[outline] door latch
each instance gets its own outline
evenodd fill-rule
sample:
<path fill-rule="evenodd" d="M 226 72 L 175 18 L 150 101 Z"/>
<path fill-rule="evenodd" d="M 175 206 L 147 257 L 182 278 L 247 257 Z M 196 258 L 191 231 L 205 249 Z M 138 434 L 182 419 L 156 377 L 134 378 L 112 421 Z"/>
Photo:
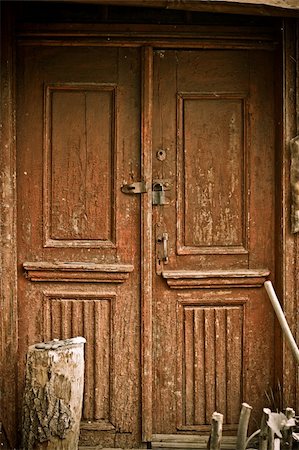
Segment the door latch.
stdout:
<path fill-rule="evenodd" d="M 144 181 L 140 181 L 138 182 L 134 182 L 126 184 L 125 184 L 121 187 L 121 191 L 126 194 L 139 194 L 146 193 L 147 191 L 147 187 L 145 182 Z"/>
<path fill-rule="evenodd" d="M 162 250 L 161 261 L 165 262 L 164 263 L 164 264 L 168 264 L 169 260 L 168 253 L 168 240 L 169 238 L 168 233 L 162 233 L 162 235 L 158 237 L 157 242 L 160 244 L 162 244 Z"/>

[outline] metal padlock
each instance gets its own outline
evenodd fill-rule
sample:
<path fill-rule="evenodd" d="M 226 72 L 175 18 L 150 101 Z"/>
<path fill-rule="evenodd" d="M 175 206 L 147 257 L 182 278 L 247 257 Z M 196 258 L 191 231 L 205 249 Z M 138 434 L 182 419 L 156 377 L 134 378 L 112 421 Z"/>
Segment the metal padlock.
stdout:
<path fill-rule="evenodd" d="M 159 182 L 155 182 L 153 183 L 152 192 L 152 204 L 155 205 L 164 205 L 166 204 L 165 189 L 163 183 Z"/>

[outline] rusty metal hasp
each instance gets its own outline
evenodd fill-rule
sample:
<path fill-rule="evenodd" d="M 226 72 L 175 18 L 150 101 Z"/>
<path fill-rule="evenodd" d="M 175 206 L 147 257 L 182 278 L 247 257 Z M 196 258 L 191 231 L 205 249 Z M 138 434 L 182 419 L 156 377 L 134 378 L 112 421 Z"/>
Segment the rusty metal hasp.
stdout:
<path fill-rule="evenodd" d="M 139 182 L 134 182 L 125 184 L 121 187 L 121 191 L 126 194 L 139 194 L 146 193 L 147 191 L 147 187 L 145 182 L 143 181 L 137 181 Z"/>

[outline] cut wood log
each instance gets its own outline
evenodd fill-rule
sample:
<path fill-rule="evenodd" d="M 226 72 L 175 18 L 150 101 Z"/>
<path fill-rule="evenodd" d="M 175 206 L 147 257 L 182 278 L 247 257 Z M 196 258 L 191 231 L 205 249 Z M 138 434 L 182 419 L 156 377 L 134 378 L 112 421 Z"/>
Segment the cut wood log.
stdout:
<path fill-rule="evenodd" d="M 84 374 L 84 348 L 85 338 L 77 337 L 72 339 L 51 341 L 30 346 L 27 355 L 25 387 L 23 396 L 22 447 L 27 450 L 33 449 L 38 450 L 44 449 L 53 450 L 76 450 L 78 445 L 83 396 Z"/>
<path fill-rule="evenodd" d="M 214 412 L 212 416 L 211 427 L 211 433 L 208 445 L 208 449 L 211 450 L 220 450 L 221 441 L 222 437 L 222 433 L 223 415 L 219 413 L 215 412 Z"/>
<path fill-rule="evenodd" d="M 246 448 L 247 437 L 248 425 L 252 409 L 252 407 L 246 403 L 243 403 L 242 406 L 239 421 L 238 427 L 237 438 L 236 450 L 245 450 Z"/>

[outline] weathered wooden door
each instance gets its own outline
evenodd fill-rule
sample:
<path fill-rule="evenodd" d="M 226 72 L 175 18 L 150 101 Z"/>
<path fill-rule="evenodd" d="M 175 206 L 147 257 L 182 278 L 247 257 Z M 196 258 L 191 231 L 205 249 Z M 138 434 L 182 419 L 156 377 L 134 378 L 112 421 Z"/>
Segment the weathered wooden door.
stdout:
<path fill-rule="evenodd" d="M 268 274 L 274 277 L 274 93 L 272 52 L 242 50 L 154 50 L 153 65 L 154 78 L 151 84 L 151 50 L 147 51 L 143 70 L 140 48 L 118 47 L 40 45 L 23 40 L 18 50 L 17 145 L 20 381 L 28 345 L 37 341 L 81 335 L 86 337 L 86 369 L 82 435 L 82 443 L 112 446 L 139 446 L 142 426 L 149 440 L 152 420 L 154 434 L 206 432 L 214 409 L 225 414 L 225 429 L 235 432 L 241 401 L 247 401 L 258 411 L 262 408 L 264 391 L 274 380 L 274 323 L 271 309 L 261 286 Z M 149 162 L 148 147 L 142 148 L 142 108 L 150 107 L 151 86 L 153 90 L 153 117 L 147 116 L 147 133 L 153 137 L 153 214 L 152 219 L 153 255 L 146 253 L 150 224 L 144 221 L 142 235 L 140 219 L 142 215 L 140 196 L 122 194 L 121 185 L 141 180 L 141 153 Z M 153 259 L 153 308 L 145 319 L 150 301 L 149 276 L 145 269 Z M 147 105 L 141 105 L 141 77 L 147 90 Z M 148 362 L 152 353 L 153 384 L 147 367 L 143 368 L 140 361 Z M 143 265 L 146 282 L 141 279 L 141 245 L 147 265 Z M 152 395 L 154 411 L 150 412 L 146 392 Z M 142 374 L 144 392 L 142 405 L 140 389 Z"/>
<path fill-rule="evenodd" d="M 242 401 L 246 401 L 254 407 L 254 414 L 259 415 L 265 402 L 264 390 L 272 383 L 274 375 L 274 319 L 262 283 L 269 274 L 274 278 L 274 163 L 275 159 L 273 61 L 271 51 L 212 50 L 157 50 L 154 55 L 153 176 L 155 189 L 165 191 L 155 193 L 161 203 L 153 207 L 154 213 L 155 257 L 153 306 L 154 316 L 154 416 L 154 433 L 163 434 L 203 432 L 208 430 L 212 413 L 216 410 L 224 414 L 224 430 L 236 430 Z"/>
<path fill-rule="evenodd" d="M 135 446 L 140 441 L 139 392 L 140 364 L 139 360 L 140 346 L 139 316 L 140 312 L 140 197 L 123 195 L 120 188 L 122 183 L 140 179 L 140 49 L 77 46 L 41 46 L 37 41 L 28 45 L 23 41 L 18 50 L 17 141 L 19 306 L 20 381 L 22 380 L 25 355 L 29 344 L 45 340 L 82 335 L 87 338 L 84 402 L 81 443 L 102 444 L 109 446 Z"/>

